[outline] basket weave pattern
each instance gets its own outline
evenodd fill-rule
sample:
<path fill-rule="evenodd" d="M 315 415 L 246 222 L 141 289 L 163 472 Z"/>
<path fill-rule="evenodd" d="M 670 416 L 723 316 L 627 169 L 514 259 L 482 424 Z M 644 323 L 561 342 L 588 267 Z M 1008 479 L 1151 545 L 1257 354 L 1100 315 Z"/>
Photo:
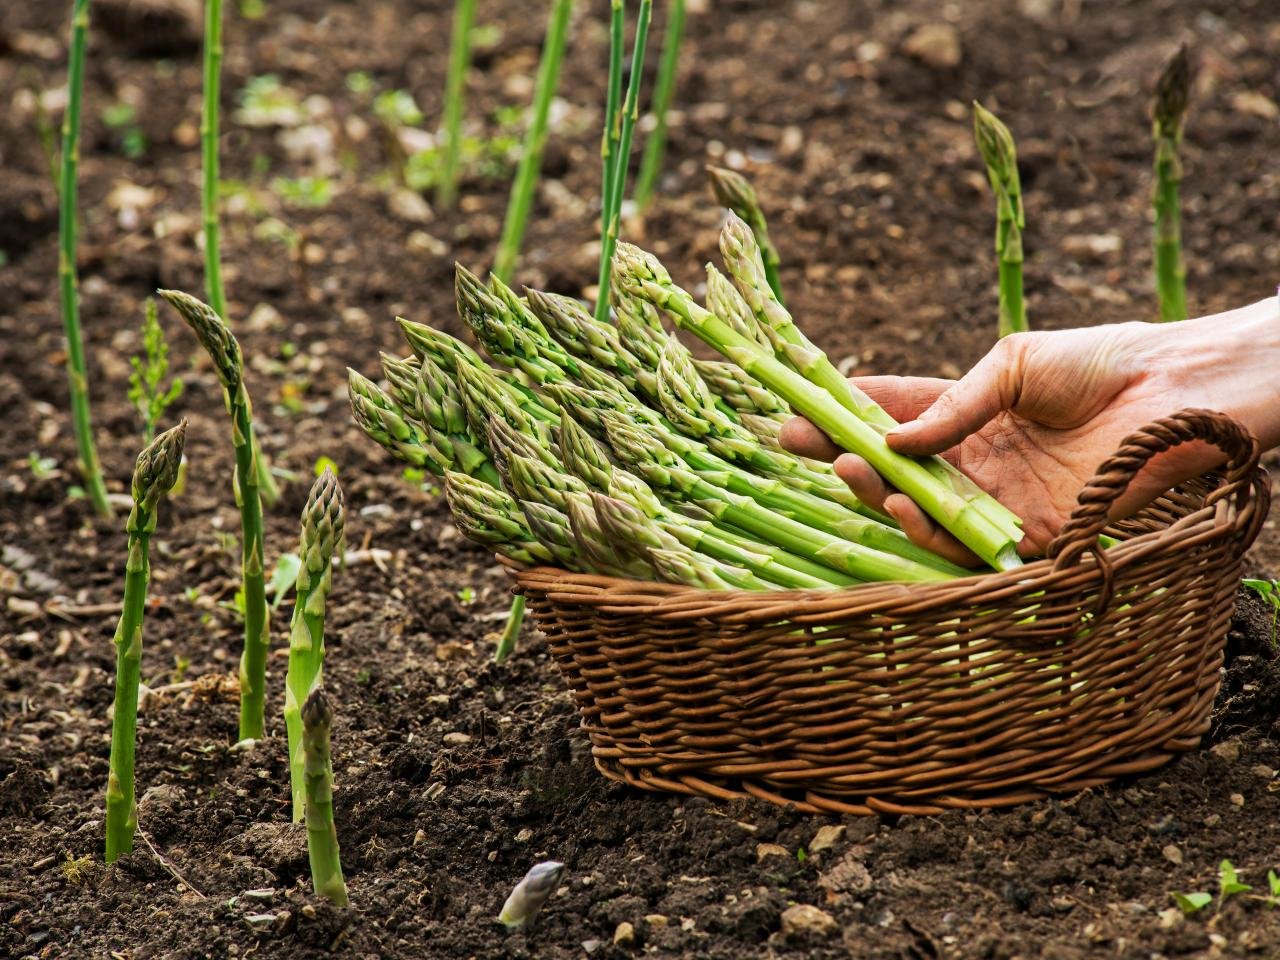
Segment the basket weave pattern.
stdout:
<path fill-rule="evenodd" d="M 948 808 L 996 807 L 1082 789 L 1155 767 L 1198 744 L 1208 725 L 1243 556 L 1260 528 L 1269 503 L 1269 486 L 1258 464 L 1258 445 L 1235 421 L 1211 411 L 1185 410 L 1132 434 L 1080 494 L 1077 507 L 1044 559 L 1014 571 L 930 584 L 877 584 L 830 591 L 720 592 L 535 567 L 512 571 L 574 696 L 599 769 L 607 776 L 639 787 L 726 799 L 751 795 L 809 812 L 932 814 Z M 1216 444 L 1227 456 L 1222 472 L 1175 488 L 1139 513 L 1106 529 L 1124 542 L 1103 552 L 1095 547 L 1110 505 L 1151 457 L 1191 439 Z"/>

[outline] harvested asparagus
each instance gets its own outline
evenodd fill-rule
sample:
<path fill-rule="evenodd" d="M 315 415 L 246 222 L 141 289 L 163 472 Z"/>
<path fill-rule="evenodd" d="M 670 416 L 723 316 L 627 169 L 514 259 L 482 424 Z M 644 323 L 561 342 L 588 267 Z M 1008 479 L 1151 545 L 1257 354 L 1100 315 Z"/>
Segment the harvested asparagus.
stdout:
<path fill-rule="evenodd" d="M 128 539 L 124 601 L 114 640 L 117 652 L 116 678 L 105 821 L 105 859 L 108 864 L 132 849 L 137 820 L 134 764 L 143 623 L 150 572 L 149 545 L 156 526 L 158 500 L 171 489 L 178 475 L 185 440 L 186 420 L 155 438 L 137 458 L 132 481 L 133 506 L 126 524 Z"/>
<path fill-rule="evenodd" d="M 256 451 L 251 401 L 243 380 L 243 362 L 240 346 L 221 317 L 210 306 L 187 294 L 174 290 L 158 290 L 159 294 L 175 308 L 191 328 L 211 359 L 223 390 L 225 406 L 230 416 L 236 465 L 233 477 L 233 492 L 241 514 L 242 542 L 242 581 L 244 597 L 244 647 L 240 664 L 240 739 L 262 739 L 265 733 L 265 691 L 269 625 L 265 593 L 263 531 L 259 463 Z"/>
<path fill-rule="evenodd" d="M 1152 111 L 1155 146 L 1153 200 L 1155 215 L 1154 238 L 1154 260 L 1160 321 L 1176 321 L 1187 318 L 1185 271 L 1181 242 L 1180 199 L 1182 168 L 1179 151 L 1189 98 L 1190 70 L 1187 47 L 1184 43 L 1166 66 L 1158 82 Z"/>
<path fill-rule="evenodd" d="M 974 101 L 975 140 L 986 167 L 989 180 L 997 202 L 995 246 L 999 273 L 999 315 L 998 332 L 1001 337 L 1028 329 L 1023 293 L 1023 255 L 1022 230 L 1026 227 L 1014 140 L 1006 126 L 993 114 Z"/>
<path fill-rule="evenodd" d="M 304 807 L 310 867 L 315 895 L 326 897 L 339 907 L 347 906 L 349 901 L 340 861 L 340 853 L 333 813 L 333 781 L 330 737 L 332 722 L 332 711 L 323 687 L 316 686 L 309 694 L 301 709 L 301 741 L 304 781 Z"/>
<path fill-rule="evenodd" d="M 331 587 L 333 554 L 343 541 L 344 506 L 342 489 L 334 472 L 327 466 L 311 488 L 302 516 L 298 555 L 301 560 L 295 591 L 295 603 L 291 623 L 284 709 L 290 769 L 293 821 L 302 821 L 305 807 L 305 769 L 301 709 L 312 691 L 321 683 L 325 651 L 324 626 L 327 598 Z"/>

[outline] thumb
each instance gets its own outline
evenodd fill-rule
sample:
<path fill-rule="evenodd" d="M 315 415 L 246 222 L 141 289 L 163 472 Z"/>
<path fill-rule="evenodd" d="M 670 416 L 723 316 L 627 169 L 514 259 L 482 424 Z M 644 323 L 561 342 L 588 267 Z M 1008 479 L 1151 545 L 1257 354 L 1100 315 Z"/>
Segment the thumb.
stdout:
<path fill-rule="evenodd" d="M 937 454 L 955 446 L 987 424 L 999 413 L 1015 406 L 1021 391 L 1026 356 L 1034 334 L 1013 334 L 1002 339 L 961 379 L 948 389 L 916 419 L 902 424 L 885 435 L 889 445 L 900 453 L 919 455 Z"/>

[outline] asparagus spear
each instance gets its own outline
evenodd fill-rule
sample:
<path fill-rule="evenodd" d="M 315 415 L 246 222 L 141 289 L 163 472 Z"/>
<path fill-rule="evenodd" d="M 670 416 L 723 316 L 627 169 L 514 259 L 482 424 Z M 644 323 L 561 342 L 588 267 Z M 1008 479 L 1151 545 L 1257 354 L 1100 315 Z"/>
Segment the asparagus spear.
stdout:
<path fill-rule="evenodd" d="M 224 402 L 231 419 L 236 465 L 232 488 L 241 514 L 242 540 L 242 578 L 244 597 L 244 646 L 240 666 L 240 739 L 262 739 L 264 734 L 266 667 L 269 643 L 269 625 L 265 595 L 263 529 L 258 468 L 251 403 L 243 378 L 243 364 L 240 346 L 224 321 L 211 307 L 190 295 L 174 290 L 158 290 L 159 294 L 179 312 L 213 361 L 215 371 L 223 387 Z"/>
<path fill-rule="evenodd" d="M 852 413 L 844 404 L 853 402 L 846 383 L 840 377 L 841 394 L 835 394 L 782 363 L 703 308 L 673 282 L 657 259 L 628 244 L 619 244 L 617 258 L 618 276 L 636 296 L 642 297 L 671 313 L 681 327 L 685 327 L 772 389 L 841 446 L 864 457 L 870 464 L 988 563 L 1002 570 L 1020 565 L 1016 550 L 1017 539 L 1008 528 L 998 525 L 980 508 L 981 498 L 968 496 L 932 475 L 919 461 L 895 453 L 885 443 L 882 432 Z M 792 343 L 791 355 L 816 377 L 825 366 L 835 370 L 817 348 L 807 352 Z M 866 404 L 879 410 L 864 394 Z"/>
<path fill-rule="evenodd" d="M 354 370 L 348 368 L 348 393 L 355 422 L 366 434 L 401 460 L 440 475 L 453 466 L 453 449 L 437 432 L 423 430 L 411 419 L 409 413 L 376 385 Z"/>
<path fill-rule="evenodd" d="M 149 543 L 156 526 L 156 511 L 160 498 L 171 489 L 177 477 L 184 447 L 186 421 L 156 437 L 138 456 L 132 480 L 133 507 L 126 524 L 128 539 L 124 601 L 115 636 L 117 655 L 116 679 L 108 782 L 106 794 L 105 862 L 113 863 L 121 854 L 131 851 L 137 823 L 134 770 L 136 726 L 143 624 L 150 570 Z"/>
<path fill-rule="evenodd" d="M 529 565 L 548 564 L 564 566 L 569 569 L 580 569 L 571 545 L 545 545 L 542 536 L 535 536 L 531 522 L 515 499 L 499 488 L 464 474 L 448 471 L 445 475 L 445 493 L 456 525 L 463 535 L 516 562 Z"/>
<path fill-rule="evenodd" d="M 493 477 L 485 473 L 489 456 L 471 431 L 460 391 L 454 381 L 429 358 L 423 358 L 414 365 L 383 355 L 382 360 L 383 370 L 395 392 L 395 399 L 405 408 L 413 411 L 416 422 L 450 451 L 452 468 L 468 473 L 479 473 L 489 480 Z"/>
<path fill-rule="evenodd" d="M 706 171 L 717 202 L 749 225 L 760 251 L 767 282 L 774 295 L 779 301 L 783 300 L 779 273 L 780 257 L 769 236 L 767 222 L 754 188 L 747 179 L 737 172 L 725 168 L 708 165 Z"/>
<path fill-rule="evenodd" d="M 778 425 L 790 416 L 788 407 L 771 391 L 733 364 L 722 361 L 703 360 L 694 358 L 694 368 L 716 397 L 734 410 L 744 426 L 748 426 L 747 416 L 762 418 L 774 423 L 775 434 Z"/>
<path fill-rule="evenodd" d="M 332 711 L 322 686 L 317 686 L 309 694 L 301 709 L 302 736 L 301 741 L 304 779 L 304 800 L 309 859 L 315 894 L 327 898 L 340 907 L 348 905 L 349 900 L 340 862 L 339 847 L 333 813 L 333 779 L 330 746 Z"/>
<path fill-rule="evenodd" d="M 685 0 L 670 0 L 667 7 L 667 17 L 663 45 L 651 108 L 655 124 L 647 139 L 636 183 L 634 198 L 637 208 L 643 211 L 648 204 L 661 169 L 667 140 L 667 117 L 674 91 L 676 74 L 685 21 Z"/>
<path fill-rule="evenodd" d="M 1008 129 L 998 118 L 975 101 L 974 106 L 975 139 L 985 164 L 990 182 L 997 201 L 997 224 L 995 246 L 999 268 L 999 333 L 1001 337 L 1028 329 L 1024 303 L 1022 270 L 1023 258 L 1022 232 L 1025 221 L 1014 141 Z"/>
<path fill-rule="evenodd" d="M 823 388 L 844 407 L 882 436 L 899 424 L 836 369 L 823 352 L 804 335 L 783 305 L 774 297 L 764 281 L 763 267 L 751 232 L 741 220 L 731 214 L 721 234 L 720 245 L 727 267 L 744 299 L 750 306 L 764 335 L 773 343 L 776 359 L 819 387 Z M 953 465 L 939 456 L 915 461 L 943 487 L 968 503 L 992 525 L 1016 543 L 1022 536 L 1020 519 L 987 494 Z M 1017 562 L 1016 555 L 1010 553 L 1005 562 Z"/>
<path fill-rule="evenodd" d="M 302 705 L 322 681 L 324 654 L 324 622 L 327 598 L 331 587 L 333 553 L 343 543 L 344 507 L 342 489 L 334 472 L 327 467 L 312 487 L 302 515 L 299 554 L 302 562 L 296 583 L 296 600 L 292 617 L 283 715 L 286 723 L 294 823 L 302 820 L 305 808 L 305 768 L 301 713 Z"/>
<path fill-rule="evenodd" d="M 609 313 L 610 272 L 612 268 L 612 255 L 619 236 L 622 208 L 634 127 L 638 117 L 638 101 L 652 8 L 652 0 L 640 0 L 634 36 L 631 66 L 625 101 L 617 115 L 618 133 L 615 141 L 616 153 L 608 158 L 612 163 L 612 170 L 605 184 L 606 195 L 602 200 L 602 209 L 607 205 L 607 214 L 602 216 L 601 255 L 599 268 L 598 297 L 595 315 L 599 321 L 607 321 Z M 615 68 L 611 60 L 611 80 Z"/>
<path fill-rule="evenodd" d="M 436 204 L 443 209 L 450 209 L 456 201 L 462 142 L 462 123 L 466 90 L 466 76 L 470 66 L 471 56 L 472 27 L 477 0 L 456 0 L 451 29 L 451 42 L 445 93 L 445 113 L 442 133 L 445 145 L 440 181 L 436 193 Z"/>
<path fill-rule="evenodd" d="M 1160 318 L 1163 322 L 1186 319 L 1185 265 L 1182 252 L 1180 214 L 1180 189 L 1182 169 L 1179 153 L 1184 121 L 1189 99 L 1190 71 L 1187 47 L 1184 43 L 1166 66 L 1158 82 L 1152 111 L 1155 146 L 1153 202 L 1155 213 L 1154 258 Z"/>
<path fill-rule="evenodd" d="M 77 444 L 78 464 L 87 495 L 99 515 L 105 518 L 113 517 L 93 435 L 87 370 L 80 322 L 78 280 L 76 260 L 77 208 L 77 173 L 80 154 L 80 123 L 85 57 L 89 19 L 89 0 L 74 0 L 71 19 L 71 39 L 67 78 L 68 100 L 62 123 L 62 143 L 58 189 L 59 207 L 59 291 L 67 350 L 66 360 L 73 430 Z"/>
<path fill-rule="evenodd" d="M 534 922 L 544 903 L 559 886 L 565 870 L 564 864 L 554 861 L 535 864 L 511 892 L 497 919 L 509 929 L 517 929 Z M 621 10 L 621 0 L 614 0 L 615 10 Z"/>

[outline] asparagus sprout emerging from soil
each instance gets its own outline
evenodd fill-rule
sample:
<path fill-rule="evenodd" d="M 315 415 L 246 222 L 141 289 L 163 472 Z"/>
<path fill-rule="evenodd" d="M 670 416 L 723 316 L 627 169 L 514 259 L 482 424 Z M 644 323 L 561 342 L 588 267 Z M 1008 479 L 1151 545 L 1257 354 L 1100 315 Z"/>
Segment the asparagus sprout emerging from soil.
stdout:
<path fill-rule="evenodd" d="M 327 599 L 332 582 L 332 561 L 335 550 L 341 549 L 345 517 L 342 489 L 333 470 L 327 466 L 312 487 L 302 515 L 299 552 L 301 563 L 296 583 L 296 600 L 291 623 L 284 710 L 287 734 L 294 822 L 301 821 L 304 811 L 305 761 L 302 740 L 301 706 L 322 680 L 325 651 L 324 626 Z"/>
<path fill-rule="evenodd" d="M 305 817 L 309 859 L 315 894 L 328 898 L 337 906 L 347 906 L 349 901 L 340 861 L 339 847 L 333 813 L 333 778 L 330 745 L 332 710 L 323 687 L 317 687 L 310 692 L 301 710 L 303 764 L 305 784 Z"/>
<path fill-rule="evenodd" d="M 547 134 L 551 104 L 557 85 L 565 48 L 573 0 L 554 0 L 536 80 L 532 114 L 524 140 L 516 176 L 513 184 L 493 269 L 494 274 L 504 281 L 509 281 L 518 257 L 532 203 Z"/>
<path fill-rule="evenodd" d="M 1007 127 L 992 113 L 975 101 L 973 106 L 975 138 L 997 201 L 997 223 L 995 245 L 999 274 L 999 336 L 1028 330 L 1023 295 L 1023 255 L 1022 232 L 1025 222 L 1014 140 Z"/>
<path fill-rule="evenodd" d="M 1181 240 L 1180 191 L 1182 168 L 1179 152 L 1185 116 L 1189 101 L 1190 69 L 1187 46 L 1183 44 L 1167 64 L 1158 81 L 1152 111 L 1155 146 L 1153 202 L 1155 215 L 1154 238 L 1154 260 L 1160 320 L 1173 322 L 1187 317 L 1185 272 Z"/>
<path fill-rule="evenodd" d="M 718 203 L 731 211 L 749 226 L 759 248 L 767 281 L 775 296 L 779 301 L 783 300 L 779 273 L 780 257 L 769 236 L 767 222 L 753 186 L 744 176 L 727 168 L 708 166 L 706 170 L 712 189 Z"/>
<path fill-rule="evenodd" d="M 532 925 L 548 898 L 558 889 L 565 872 L 564 864 L 554 861 L 546 861 L 533 866 L 508 897 L 497 919 L 509 929 L 517 929 Z"/>
<path fill-rule="evenodd" d="M 436 195 L 436 203 L 443 209 L 450 209 L 456 201 L 462 142 L 462 121 L 465 102 L 467 73 L 470 69 L 473 25 L 477 0 L 456 0 L 451 29 L 451 42 L 444 101 L 444 120 L 442 130 L 444 149 L 441 175 Z"/>
<path fill-rule="evenodd" d="M 115 636 L 117 663 L 108 784 L 106 794 L 105 858 L 109 864 L 132 849 L 137 820 L 134 764 L 143 623 L 150 572 L 149 547 L 156 525 L 158 503 L 177 478 L 185 440 L 186 420 L 156 437 L 137 458 L 132 481 L 133 506 L 126 524 L 128 539 L 124 601 Z"/>
<path fill-rule="evenodd" d="M 653 118 L 653 126 L 647 138 L 636 183 L 634 198 L 637 208 L 643 211 L 650 200 L 662 168 L 666 148 L 668 127 L 668 114 L 674 94 L 676 76 L 685 24 L 685 0 L 669 0 L 666 10 L 666 23 L 663 43 L 650 113 Z"/>
<path fill-rule="evenodd" d="M 68 99 L 62 126 L 62 145 L 59 176 L 59 285 L 61 309 L 67 346 L 66 368 L 68 377 L 73 429 L 77 445 L 78 464 L 87 496 L 99 515 L 109 518 L 114 514 L 109 502 L 93 435 L 86 360 L 80 322 L 77 266 L 77 177 L 80 154 L 80 125 L 89 15 L 89 0 L 74 0 L 71 18 L 71 38 L 67 81 Z"/>
<path fill-rule="evenodd" d="M 208 305 L 181 291 L 160 289 L 159 294 L 175 308 L 191 328 L 211 359 L 222 386 L 226 408 L 230 416 L 235 457 L 233 492 L 241 514 L 242 552 L 242 579 L 244 598 L 244 647 L 240 664 L 240 739 L 262 739 L 265 733 L 265 691 L 269 625 L 265 592 L 263 531 L 259 462 L 255 447 L 252 407 L 243 379 L 243 361 L 240 346 L 223 319 Z"/>

